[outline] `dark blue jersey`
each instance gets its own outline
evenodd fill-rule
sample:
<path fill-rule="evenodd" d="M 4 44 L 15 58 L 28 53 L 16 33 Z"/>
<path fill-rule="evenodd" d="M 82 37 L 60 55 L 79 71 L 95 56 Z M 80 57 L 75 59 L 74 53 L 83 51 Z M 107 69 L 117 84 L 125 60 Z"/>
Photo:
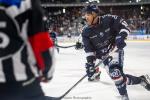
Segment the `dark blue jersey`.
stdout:
<path fill-rule="evenodd" d="M 99 17 L 99 20 L 97 24 L 96 25 L 88 26 L 83 29 L 82 36 L 83 43 L 85 48 L 85 53 L 86 51 L 88 61 L 93 61 L 95 57 L 100 59 L 101 57 L 107 55 L 105 54 L 109 53 L 109 49 L 111 49 L 115 44 L 115 40 L 117 36 L 119 36 L 126 37 L 129 33 L 129 31 L 127 23 L 121 18 L 115 15 L 106 15 Z"/>

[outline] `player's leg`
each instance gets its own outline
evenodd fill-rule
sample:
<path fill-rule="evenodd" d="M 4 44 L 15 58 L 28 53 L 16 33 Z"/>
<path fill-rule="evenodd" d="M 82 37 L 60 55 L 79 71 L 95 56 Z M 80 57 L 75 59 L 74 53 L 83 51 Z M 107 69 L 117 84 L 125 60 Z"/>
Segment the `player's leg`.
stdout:
<path fill-rule="evenodd" d="M 108 66 L 108 71 L 109 75 L 114 82 L 118 90 L 120 95 L 121 95 L 122 100 L 129 100 L 127 91 L 126 86 L 126 77 L 123 72 L 123 63 L 124 51 L 122 50 L 120 50 L 115 52 L 111 55 L 113 59 L 110 61 L 107 60 L 103 63 Z"/>
<path fill-rule="evenodd" d="M 120 95 L 121 95 L 122 99 L 123 100 L 128 100 L 128 98 L 129 100 L 127 91 L 126 86 L 126 78 L 124 74 L 123 73 L 122 68 L 121 70 L 120 66 L 111 66 L 109 69 L 109 74 L 111 78 L 114 82 L 118 90 Z"/>
<path fill-rule="evenodd" d="M 140 77 L 141 81 L 141 85 L 146 89 L 149 91 L 150 91 L 150 77 L 147 75 L 143 75 L 141 76 Z"/>
<path fill-rule="evenodd" d="M 148 76 L 147 77 L 143 75 L 139 77 L 127 74 L 124 74 L 123 69 L 123 65 L 124 51 L 122 50 L 118 50 L 120 51 L 116 52 L 112 55 L 113 59 L 110 63 L 108 63 L 109 74 L 113 81 L 114 81 L 117 88 L 119 92 L 122 97 L 122 100 L 128 100 L 128 96 L 126 88 L 126 85 L 131 85 L 142 84 L 144 87 L 145 88 L 148 90 L 150 90 L 150 80 Z"/>

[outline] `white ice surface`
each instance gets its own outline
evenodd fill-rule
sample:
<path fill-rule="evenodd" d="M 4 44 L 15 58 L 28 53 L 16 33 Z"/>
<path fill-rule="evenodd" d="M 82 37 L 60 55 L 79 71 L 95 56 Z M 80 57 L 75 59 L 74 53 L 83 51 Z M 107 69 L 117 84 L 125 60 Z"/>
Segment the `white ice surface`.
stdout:
<path fill-rule="evenodd" d="M 60 51 L 59 55 L 55 50 L 55 67 L 56 67 L 53 80 L 51 82 L 47 83 L 42 83 L 42 87 L 44 91 L 47 96 L 52 96 L 57 97 L 62 95 L 84 75 L 85 75 L 85 70 L 84 66 L 85 64 L 85 55 L 83 50 L 75 50 L 74 47 L 73 48 L 61 49 L 60 47 Z M 63 100 L 119 100 L 119 95 L 114 85 L 114 84 L 107 74 L 105 70 L 106 69 L 99 67 L 102 71 L 101 77 L 101 81 L 99 82 L 88 82 L 86 77 L 86 79 L 85 79 L 74 88 Z M 144 74 L 150 74 L 150 42 L 127 42 L 128 45 L 125 49 L 124 70 L 124 72 L 130 74 L 138 76 Z M 150 100 L 150 91 L 146 91 L 141 85 L 136 85 L 134 86 L 129 86 L 127 87 L 128 93 L 130 100 Z M 72 45 L 69 43 L 65 44 L 60 44 L 63 45 Z"/>

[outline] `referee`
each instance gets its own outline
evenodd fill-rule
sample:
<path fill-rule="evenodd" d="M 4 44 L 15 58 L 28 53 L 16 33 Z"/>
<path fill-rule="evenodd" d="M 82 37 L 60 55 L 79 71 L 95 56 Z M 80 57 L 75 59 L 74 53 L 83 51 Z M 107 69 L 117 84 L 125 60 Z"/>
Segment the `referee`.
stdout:
<path fill-rule="evenodd" d="M 53 48 L 53 44 L 49 37 L 49 33 L 44 30 L 43 25 L 43 11 L 40 6 L 40 2 L 37 0 L 0 0 L 0 96 L 1 100 L 51 100 L 51 98 L 49 97 L 45 97 L 40 85 L 40 81 L 46 82 L 52 79 L 54 68 L 52 65 L 52 58 L 50 50 L 51 49 Z"/>

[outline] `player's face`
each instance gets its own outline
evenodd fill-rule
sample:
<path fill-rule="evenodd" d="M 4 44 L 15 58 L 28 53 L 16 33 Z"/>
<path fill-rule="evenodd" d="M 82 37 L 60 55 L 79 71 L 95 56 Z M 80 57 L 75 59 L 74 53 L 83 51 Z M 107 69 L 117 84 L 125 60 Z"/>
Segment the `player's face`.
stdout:
<path fill-rule="evenodd" d="M 84 13 L 86 14 L 84 15 L 88 25 L 92 25 L 93 19 L 93 15 L 88 13 Z"/>

